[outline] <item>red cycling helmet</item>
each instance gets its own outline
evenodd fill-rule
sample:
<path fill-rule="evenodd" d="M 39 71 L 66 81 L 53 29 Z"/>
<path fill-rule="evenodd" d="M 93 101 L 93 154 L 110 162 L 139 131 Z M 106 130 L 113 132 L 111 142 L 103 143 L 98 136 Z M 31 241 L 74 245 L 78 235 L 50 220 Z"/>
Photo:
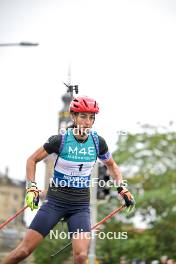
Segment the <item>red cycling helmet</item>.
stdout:
<path fill-rule="evenodd" d="M 73 98 L 73 99 L 70 104 L 70 113 L 71 111 L 74 112 L 84 112 L 99 113 L 99 108 L 97 102 L 93 99 L 86 96 L 81 96 L 83 97 L 77 97 Z"/>

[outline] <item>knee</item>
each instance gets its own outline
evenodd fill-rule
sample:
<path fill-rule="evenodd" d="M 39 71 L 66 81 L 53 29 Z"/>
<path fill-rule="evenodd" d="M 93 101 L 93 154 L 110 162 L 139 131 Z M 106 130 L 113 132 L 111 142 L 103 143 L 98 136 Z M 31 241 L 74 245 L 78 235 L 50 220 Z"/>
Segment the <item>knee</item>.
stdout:
<path fill-rule="evenodd" d="M 86 252 L 79 252 L 75 254 L 75 263 L 78 264 L 84 264 L 87 259 L 88 256 Z"/>

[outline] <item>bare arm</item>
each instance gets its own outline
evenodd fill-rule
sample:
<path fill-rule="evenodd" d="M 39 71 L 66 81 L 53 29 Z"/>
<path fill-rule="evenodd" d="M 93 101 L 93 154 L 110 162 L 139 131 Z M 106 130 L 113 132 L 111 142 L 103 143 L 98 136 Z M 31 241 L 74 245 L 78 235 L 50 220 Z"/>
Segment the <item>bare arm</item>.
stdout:
<path fill-rule="evenodd" d="M 108 160 L 103 162 L 106 166 L 108 169 L 110 174 L 116 181 L 118 185 L 121 183 L 122 183 L 122 177 L 119 169 L 113 158 L 112 157 Z"/>
<path fill-rule="evenodd" d="M 26 167 L 26 175 L 27 181 L 33 181 L 35 182 L 36 163 L 42 160 L 49 155 L 44 149 L 42 146 L 41 148 L 40 148 L 33 153 L 27 160 Z"/>
<path fill-rule="evenodd" d="M 122 183 L 123 183 L 122 177 L 118 167 L 116 163 L 115 162 L 112 157 L 109 160 L 105 161 L 104 162 L 104 163 L 107 167 L 111 176 L 115 179 L 118 185 L 118 186 L 117 190 L 120 196 L 124 199 L 125 203 L 126 206 L 129 207 L 129 212 L 133 210 L 135 205 L 135 201 L 133 197 L 129 191 L 125 188 L 119 185 Z"/>

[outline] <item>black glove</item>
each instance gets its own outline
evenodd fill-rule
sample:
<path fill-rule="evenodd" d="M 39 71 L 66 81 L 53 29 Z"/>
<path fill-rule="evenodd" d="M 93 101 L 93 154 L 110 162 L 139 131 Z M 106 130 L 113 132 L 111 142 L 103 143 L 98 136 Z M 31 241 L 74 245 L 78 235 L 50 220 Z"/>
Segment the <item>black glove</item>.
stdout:
<path fill-rule="evenodd" d="M 129 209 L 132 210 L 135 206 L 135 201 L 133 197 L 129 191 L 124 187 L 120 187 L 122 186 L 118 187 L 117 188 L 118 193 L 123 200 L 124 198 L 125 204 L 127 207 L 133 207 Z"/>

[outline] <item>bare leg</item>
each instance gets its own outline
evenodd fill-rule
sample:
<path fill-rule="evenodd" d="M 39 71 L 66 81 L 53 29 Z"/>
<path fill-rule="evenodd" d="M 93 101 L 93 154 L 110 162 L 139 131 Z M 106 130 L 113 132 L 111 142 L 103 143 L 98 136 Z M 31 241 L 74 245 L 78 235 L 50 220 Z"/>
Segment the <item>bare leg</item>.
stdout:
<path fill-rule="evenodd" d="M 83 232 L 79 234 L 78 234 L 76 238 L 73 237 L 72 240 L 73 253 L 74 259 L 74 263 L 77 264 L 86 264 L 87 262 L 86 263 L 88 256 L 88 252 L 90 241 L 90 233 L 88 232 Z"/>
<path fill-rule="evenodd" d="M 26 234 L 26 235 L 22 241 L 18 246 L 18 247 L 11 252 L 1 263 L 2 264 L 14 264 L 18 263 L 27 257 L 28 257 L 44 238 L 40 233 L 29 228 Z"/>

